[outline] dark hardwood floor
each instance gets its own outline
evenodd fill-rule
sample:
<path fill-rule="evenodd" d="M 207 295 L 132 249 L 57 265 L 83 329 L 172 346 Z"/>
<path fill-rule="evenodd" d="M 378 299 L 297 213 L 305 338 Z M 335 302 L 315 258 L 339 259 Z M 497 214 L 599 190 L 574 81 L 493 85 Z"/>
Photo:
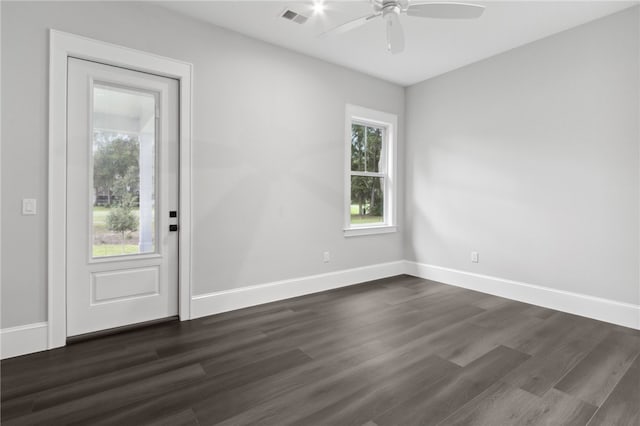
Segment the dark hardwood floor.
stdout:
<path fill-rule="evenodd" d="M 640 425 L 640 332 L 613 325 L 408 276 L 401 276 L 185 322 L 171 322 L 69 345 L 64 348 L 6 360 L 1 363 L 1 416 L 3 425 L 64 425 L 68 424 L 167 425 L 403 425 Z"/>

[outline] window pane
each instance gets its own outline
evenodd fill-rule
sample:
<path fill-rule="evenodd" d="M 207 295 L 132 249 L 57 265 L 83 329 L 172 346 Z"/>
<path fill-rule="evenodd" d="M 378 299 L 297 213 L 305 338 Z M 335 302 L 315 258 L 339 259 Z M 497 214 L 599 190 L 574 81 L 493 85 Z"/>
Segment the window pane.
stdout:
<path fill-rule="evenodd" d="M 380 172 L 380 167 L 381 153 L 382 147 L 383 129 L 372 127 L 366 127 L 365 149 L 366 167 L 366 172 Z"/>
<path fill-rule="evenodd" d="M 155 151 L 155 98 L 152 94 L 96 84 L 94 88 L 93 123 L 93 146 L 92 195 L 90 201 L 92 205 L 92 257 L 98 257 L 155 252 Z"/>
<path fill-rule="evenodd" d="M 351 147 L 351 171 L 365 171 L 365 126 L 357 124 L 352 124 Z"/>
<path fill-rule="evenodd" d="M 383 212 L 384 200 L 383 191 L 384 185 L 383 178 L 377 177 L 351 176 L 351 225 L 363 224 L 384 223 L 384 210 Z"/>
<path fill-rule="evenodd" d="M 372 172 L 376 173 L 381 171 L 382 149 L 384 134 L 384 128 L 373 127 L 352 123 L 351 146 L 351 171 Z"/>

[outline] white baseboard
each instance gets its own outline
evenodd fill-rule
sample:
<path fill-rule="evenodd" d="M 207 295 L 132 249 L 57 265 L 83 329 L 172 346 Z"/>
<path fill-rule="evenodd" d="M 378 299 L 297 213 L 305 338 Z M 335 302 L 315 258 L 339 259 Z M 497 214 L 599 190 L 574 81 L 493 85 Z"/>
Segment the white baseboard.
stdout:
<path fill-rule="evenodd" d="M 398 261 L 321 274 L 245 287 L 201 295 L 193 296 L 191 310 L 192 318 L 196 318 L 295 297 L 351 285 L 377 279 L 403 274 L 405 266 L 405 261 Z"/>
<path fill-rule="evenodd" d="M 26 354 L 42 351 L 48 349 L 48 323 L 42 322 L 2 329 L 0 331 L 0 358 L 4 359 Z"/>
<path fill-rule="evenodd" d="M 200 295 L 193 296 L 191 308 L 192 318 L 196 318 L 337 288 L 402 274 L 407 274 L 431 280 L 570 313 L 640 330 L 640 306 L 511 280 L 409 261 L 393 262 L 280 281 Z M 35 352 L 46 350 L 48 345 L 48 323 L 42 322 L 4 329 L 0 330 L 0 358 L 4 359 Z"/>
<path fill-rule="evenodd" d="M 515 300 L 573 314 L 640 330 L 640 306 L 556 289 L 479 274 L 409 261 L 406 260 L 404 273 L 422 278 Z"/>

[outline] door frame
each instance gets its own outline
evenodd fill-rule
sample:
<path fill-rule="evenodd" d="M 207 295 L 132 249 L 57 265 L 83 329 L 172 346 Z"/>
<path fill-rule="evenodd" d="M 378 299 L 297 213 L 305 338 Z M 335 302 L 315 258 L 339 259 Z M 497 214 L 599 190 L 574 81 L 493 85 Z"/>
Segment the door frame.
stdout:
<path fill-rule="evenodd" d="M 67 70 L 68 56 L 177 79 L 179 83 L 179 210 L 178 309 L 180 321 L 191 319 L 191 302 L 192 298 L 191 283 L 191 222 L 191 160 L 191 140 L 192 82 L 193 64 L 56 30 L 50 28 L 49 97 L 48 225 L 47 237 L 48 321 L 48 349 L 66 346 L 66 223 L 67 207 L 66 203 L 67 161 Z"/>

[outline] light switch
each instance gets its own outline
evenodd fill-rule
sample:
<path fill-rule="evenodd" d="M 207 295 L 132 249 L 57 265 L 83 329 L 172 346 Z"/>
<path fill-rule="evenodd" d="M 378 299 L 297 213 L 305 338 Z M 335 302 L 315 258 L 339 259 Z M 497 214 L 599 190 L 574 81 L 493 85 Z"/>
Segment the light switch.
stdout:
<path fill-rule="evenodd" d="M 22 214 L 25 215 L 36 215 L 37 211 L 37 200 L 35 199 L 23 199 L 22 202 Z"/>

